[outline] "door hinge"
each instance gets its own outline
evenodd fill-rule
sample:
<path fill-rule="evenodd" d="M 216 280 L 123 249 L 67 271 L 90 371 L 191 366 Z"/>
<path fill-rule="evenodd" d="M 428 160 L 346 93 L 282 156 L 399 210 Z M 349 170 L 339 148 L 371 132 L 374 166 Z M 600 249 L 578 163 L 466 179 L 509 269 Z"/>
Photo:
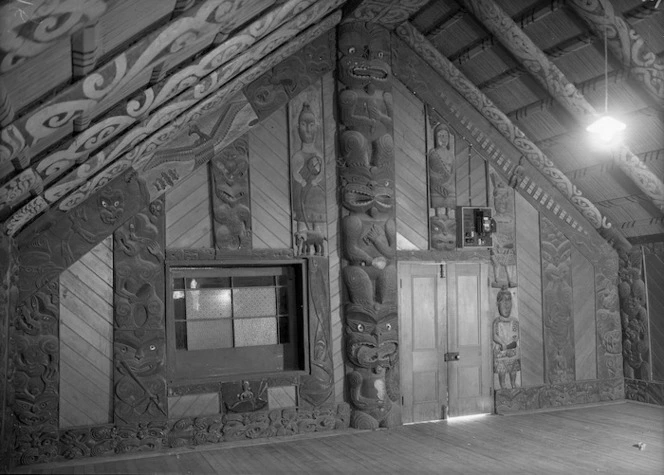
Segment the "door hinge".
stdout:
<path fill-rule="evenodd" d="M 405 404 L 404 400 L 404 396 L 402 396 L 401 399 L 401 405 L 404 406 Z"/>
<path fill-rule="evenodd" d="M 440 278 L 444 278 L 446 277 L 445 272 L 445 266 L 444 264 L 440 264 Z"/>

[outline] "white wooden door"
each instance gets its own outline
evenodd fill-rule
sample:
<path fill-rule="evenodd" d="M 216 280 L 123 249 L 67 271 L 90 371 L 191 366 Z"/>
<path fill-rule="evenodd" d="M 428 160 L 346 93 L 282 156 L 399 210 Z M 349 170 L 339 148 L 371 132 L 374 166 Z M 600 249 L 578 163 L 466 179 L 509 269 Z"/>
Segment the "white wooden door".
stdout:
<path fill-rule="evenodd" d="M 441 264 L 399 262 L 400 291 L 399 305 L 400 333 L 400 374 L 403 411 L 402 418 L 404 423 L 436 420 L 444 417 L 444 407 L 447 406 L 450 416 L 465 415 L 492 411 L 491 395 L 490 322 L 487 296 L 488 266 L 478 264 L 448 263 L 441 274 Z"/>

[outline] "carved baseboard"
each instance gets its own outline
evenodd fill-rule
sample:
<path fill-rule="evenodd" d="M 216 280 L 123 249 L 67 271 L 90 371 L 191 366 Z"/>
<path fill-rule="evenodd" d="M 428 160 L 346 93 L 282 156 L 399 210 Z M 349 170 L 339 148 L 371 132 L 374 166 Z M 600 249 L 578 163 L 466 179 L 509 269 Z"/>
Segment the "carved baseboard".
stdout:
<path fill-rule="evenodd" d="M 605 401 L 620 400 L 625 398 L 625 386 L 623 377 L 603 380 L 579 381 L 554 385 L 546 385 L 523 388 L 495 390 L 495 405 L 496 413 L 501 414 L 513 413 L 521 411 L 542 409 Z"/>
<path fill-rule="evenodd" d="M 40 462 L 54 462 L 87 457 L 105 456 L 124 453 L 146 452 L 186 446 L 211 444 L 232 441 L 348 429 L 350 421 L 350 407 L 346 402 L 337 405 L 325 406 L 314 409 L 295 408 L 277 409 L 270 411 L 234 414 L 230 413 L 124 425 L 105 425 L 71 429 L 60 431 L 57 443 L 57 454 L 47 460 L 37 460 L 31 457 L 18 456 L 17 464 L 23 465 Z"/>
<path fill-rule="evenodd" d="M 664 406 L 664 382 L 660 381 L 649 381 L 637 380 L 625 378 L 625 399 L 663 406 Z"/>

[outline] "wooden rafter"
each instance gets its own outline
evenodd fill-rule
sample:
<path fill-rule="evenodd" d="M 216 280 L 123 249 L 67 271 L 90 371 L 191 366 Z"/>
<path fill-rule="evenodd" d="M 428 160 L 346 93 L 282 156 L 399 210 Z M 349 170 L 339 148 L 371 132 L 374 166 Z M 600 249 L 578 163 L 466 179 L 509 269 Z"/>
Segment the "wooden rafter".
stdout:
<path fill-rule="evenodd" d="M 464 5 L 476 16 L 489 31 L 495 35 L 510 52 L 531 74 L 561 104 L 583 125 L 599 115 L 594 108 L 565 76 L 556 65 L 551 62 L 544 53 L 493 0 L 463 0 Z M 662 179 L 649 170 L 627 146 L 621 145 L 616 153 L 619 166 L 652 201 L 660 210 L 664 211 L 664 185 Z"/>

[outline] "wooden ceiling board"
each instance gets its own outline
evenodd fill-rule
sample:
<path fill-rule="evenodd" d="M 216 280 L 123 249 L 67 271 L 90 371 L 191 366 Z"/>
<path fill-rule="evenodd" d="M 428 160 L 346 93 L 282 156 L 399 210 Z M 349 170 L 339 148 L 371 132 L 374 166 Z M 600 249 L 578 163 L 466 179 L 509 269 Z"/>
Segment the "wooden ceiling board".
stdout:
<path fill-rule="evenodd" d="M 525 74 L 505 84 L 500 86 L 483 92 L 497 105 L 499 109 L 508 114 L 518 109 L 529 105 L 540 100 L 545 96 L 540 85 L 529 75 Z"/>
<path fill-rule="evenodd" d="M 543 50 L 553 47 L 561 42 L 566 41 L 579 35 L 586 32 L 584 27 L 574 18 L 568 8 L 563 7 L 550 13 L 544 17 L 523 27 L 523 31 L 527 34 L 538 47 Z"/>
<path fill-rule="evenodd" d="M 447 57 L 452 57 L 459 54 L 471 44 L 476 42 L 487 35 L 485 31 L 469 13 L 459 21 L 452 25 L 442 33 L 428 39 L 441 53 Z"/>
<path fill-rule="evenodd" d="M 560 120 L 563 113 L 567 119 L 566 111 L 557 104 L 551 103 L 547 106 L 543 106 L 539 108 L 528 109 L 526 113 L 510 115 L 513 121 L 526 135 L 536 140 L 543 138 L 559 135 L 568 132 L 565 121 Z"/>
<path fill-rule="evenodd" d="M 479 52 L 472 59 L 465 61 L 460 60 L 456 62 L 460 70 L 476 84 L 481 83 L 517 66 L 516 62 L 512 59 L 506 51 L 498 45 L 496 45 Z"/>

